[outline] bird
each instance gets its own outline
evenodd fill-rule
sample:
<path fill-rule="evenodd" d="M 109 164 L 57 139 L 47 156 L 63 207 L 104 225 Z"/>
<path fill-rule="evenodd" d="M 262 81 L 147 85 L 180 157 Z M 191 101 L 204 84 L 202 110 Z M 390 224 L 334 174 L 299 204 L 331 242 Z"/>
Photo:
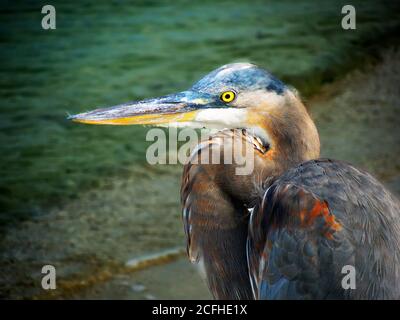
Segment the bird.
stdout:
<path fill-rule="evenodd" d="M 183 169 L 181 189 L 182 216 L 189 259 L 201 269 L 214 299 L 244 300 L 261 299 L 400 299 L 400 204 L 398 199 L 381 183 L 369 173 L 344 161 L 320 158 L 320 143 L 318 131 L 298 92 L 263 68 L 251 63 L 242 62 L 224 65 L 207 74 L 188 90 L 160 97 L 131 102 L 70 116 L 71 121 L 90 124 L 126 125 L 130 124 L 217 129 L 214 133 L 195 147 Z M 252 171 L 246 174 L 238 174 L 239 163 L 227 163 L 225 155 L 242 149 L 251 151 L 243 157 L 252 161 Z M 215 153 L 220 162 L 202 163 L 201 158 Z"/>

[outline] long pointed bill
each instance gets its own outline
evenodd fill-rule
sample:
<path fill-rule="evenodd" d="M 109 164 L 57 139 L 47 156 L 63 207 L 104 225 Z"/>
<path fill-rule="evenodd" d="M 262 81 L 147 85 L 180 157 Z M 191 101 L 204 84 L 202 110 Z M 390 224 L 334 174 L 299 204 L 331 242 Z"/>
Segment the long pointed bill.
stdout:
<path fill-rule="evenodd" d="M 134 102 L 127 103 L 111 107 L 98 109 L 91 111 L 71 116 L 67 118 L 75 122 L 90 124 L 125 125 L 139 124 L 148 125 L 161 125 L 169 123 L 186 122 L 191 122 L 195 117 L 198 110 L 205 107 L 213 102 L 212 96 L 191 91 L 185 91 L 180 93 L 168 95 L 163 97 Z"/>

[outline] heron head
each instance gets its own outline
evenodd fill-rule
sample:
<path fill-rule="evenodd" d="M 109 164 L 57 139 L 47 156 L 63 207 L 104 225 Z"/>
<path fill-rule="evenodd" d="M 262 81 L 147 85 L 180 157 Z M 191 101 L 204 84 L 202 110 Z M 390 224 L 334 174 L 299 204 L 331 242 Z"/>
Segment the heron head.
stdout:
<path fill-rule="evenodd" d="M 275 131 L 284 130 L 274 127 L 274 119 L 285 119 L 297 122 L 304 117 L 308 117 L 307 112 L 295 93 L 287 86 L 267 71 L 253 64 L 247 63 L 234 63 L 225 65 L 211 72 L 196 83 L 188 90 L 156 98 L 131 102 L 111 107 L 99 109 L 71 116 L 70 119 L 77 122 L 92 124 L 128 125 L 135 124 L 218 129 L 237 128 L 249 130 L 265 144 L 270 144 Z M 293 127 L 291 122 L 282 122 L 278 125 Z"/>

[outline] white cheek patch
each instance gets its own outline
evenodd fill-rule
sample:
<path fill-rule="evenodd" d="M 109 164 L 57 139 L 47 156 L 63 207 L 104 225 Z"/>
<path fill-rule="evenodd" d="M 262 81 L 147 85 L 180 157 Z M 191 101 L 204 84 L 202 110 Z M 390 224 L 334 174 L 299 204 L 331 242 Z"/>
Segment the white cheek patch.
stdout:
<path fill-rule="evenodd" d="M 231 128 L 246 127 L 247 113 L 246 108 L 213 108 L 201 110 L 197 113 L 193 121 L 197 123 L 202 126 L 205 126 L 209 128 Z"/>
<path fill-rule="evenodd" d="M 280 95 L 275 92 L 271 91 L 264 93 L 264 99 L 269 102 L 267 103 L 272 106 L 280 107 L 286 104 L 287 99 L 285 95 L 287 93 Z"/>
<path fill-rule="evenodd" d="M 254 107 L 260 106 L 264 106 L 266 110 L 275 108 L 279 108 L 287 103 L 288 96 L 286 95 L 289 93 L 285 92 L 284 94 L 280 95 L 272 91 L 256 90 L 256 91 L 245 93 L 239 94 L 237 98 L 237 105 L 243 105 L 250 106 L 254 105 L 254 101 L 257 101 L 259 103 Z"/>

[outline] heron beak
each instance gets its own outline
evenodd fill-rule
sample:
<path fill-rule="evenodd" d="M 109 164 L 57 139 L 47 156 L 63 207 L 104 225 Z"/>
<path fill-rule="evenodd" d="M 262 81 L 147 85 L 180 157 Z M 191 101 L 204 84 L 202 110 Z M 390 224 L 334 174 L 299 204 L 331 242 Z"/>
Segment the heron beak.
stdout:
<path fill-rule="evenodd" d="M 123 125 L 133 125 L 137 124 L 148 125 L 154 125 L 154 126 L 180 122 L 189 122 L 193 120 L 200 109 L 212 103 L 212 97 L 207 94 L 191 91 L 186 91 L 157 98 L 136 101 L 118 105 L 111 107 L 98 109 L 68 117 L 72 121 L 81 123 L 92 124 Z"/>

